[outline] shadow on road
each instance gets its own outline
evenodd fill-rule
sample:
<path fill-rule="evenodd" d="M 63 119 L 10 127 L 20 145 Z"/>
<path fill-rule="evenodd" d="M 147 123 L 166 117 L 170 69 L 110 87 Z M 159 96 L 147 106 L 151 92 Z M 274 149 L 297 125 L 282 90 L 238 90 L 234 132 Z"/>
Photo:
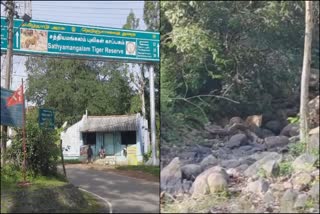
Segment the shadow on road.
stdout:
<path fill-rule="evenodd" d="M 159 184 L 135 179 L 128 177 L 122 176 L 107 172 L 89 169 L 81 169 L 69 167 L 67 169 L 67 175 L 70 182 L 75 185 L 85 189 L 94 193 L 106 199 L 111 202 L 114 213 L 124 212 L 129 213 L 159 213 Z"/>

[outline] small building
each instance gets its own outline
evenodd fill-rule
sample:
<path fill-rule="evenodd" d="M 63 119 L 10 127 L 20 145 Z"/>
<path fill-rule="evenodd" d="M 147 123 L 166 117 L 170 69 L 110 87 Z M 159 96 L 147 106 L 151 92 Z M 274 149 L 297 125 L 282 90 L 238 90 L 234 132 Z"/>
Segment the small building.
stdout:
<path fill-rule="evenodd" d="M 68 129 L 61 133 L 63 152 L 64 159 L 75 159 L 82 160 L 86 159 L 86 150 L 90 144 L 93 151 L 93 160 L 99 159 L 99 151 L 102 146 L 105 150 L 106 156 L 105 161 L 117 165 L 136 165 L 143 162 L 143 154 L 147 152 L 150 148 L 148 139 L 147 122 L 140 114 L 130 115 L 98 116 L 88 116 L 87 114 L 82 116 L 82 120 L 72 125 Z"/>

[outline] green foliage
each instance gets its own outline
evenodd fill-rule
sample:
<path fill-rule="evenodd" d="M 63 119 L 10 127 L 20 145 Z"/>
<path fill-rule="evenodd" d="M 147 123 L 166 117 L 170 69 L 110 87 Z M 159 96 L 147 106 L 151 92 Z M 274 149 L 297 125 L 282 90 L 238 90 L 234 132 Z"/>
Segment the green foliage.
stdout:
<path fill-rule="evenodd" d="M 58 146 L 56 143 L 59 139 L 56 130 L 53 130 L 44 128 L 40 128 L 38 124 L 38 112 L 36 108 L 28 112 L 26 120 L 26 153 L 27 169 L 34 175 L 49 175 L 56 174 L 57 170 L 57 162 L 60 155 L 60 151 Z M 17 129 L 17 134 L 14 139 L 11 146 L 8 150 L 8 159 L 13 163 L 15 167 L 21 167 L 23 162 L 23 148 L 22 133 L 21 129 Z"/>
<path fill-rule="evenodd" d="M 278 173 L 282 176 L 289 175 L 293 172 L 292 162 L 281 162 L 279 165 L 280 173 Z"/>
<path fill-rule="evenodd" d="M 127 21 L 125 25 L 122 27 L 125 29 L 138 29 L 139 25 L 139 20 L 140 22 L 139 18 L 136 18 L 135 15 L 132 10 L 131 10 L 128 16 L 127 17 Z"/>
<path fill-rule="evenodd" d="M 122 170 L 126 170 L 139 171 L 148 173 L 157 177 L 159 177 L 160 173 L 160 168 L 159 166 L 155 166 L 139 165 L 135 166 L 131 165 L 127 165 L 129 166 L 117 166 L 116 169 Z"/>
<path fill-rule="evenodd" d="M 151 150 L 147 152 L 148 153 L 143 154 L 143 158 L 144 162 L 148 161 L 152 156 L 152 151 Z"/>
<path fill-rule="evenodd" d="M 139 95 L 136 95 L 131 98 L 130 113 L 137 113 L 141 112 L 141 100 Z"/>
<path fill-rule="evenodd" d="M 267 174 L 265 170 L 266 169 L 260 168 L 259 168 L 257 174 L 260 178 L 267 178 Z"/>
<path fill-rule="evenodd" d="M 89 62 L 81 60 L 66 60 L 47 58 L 29 57 L 26 63 L 28 78 L 28 86 L 26 94 L 27 99 L 40 107 L 49 107 L 55 109 L 56 113 L 56 125 L 59 127 L 66 121 L 72 124 L 80 120 L 87 108 L 89 115 L 125 114 L 129 112 L 131 104 L 130 101 L 134 93 L 129 84 L 129 80 L 127 76 L 127 67 L 119 63 Z"/>
<path fill-rule="evenodd" d="M 7 164 L 3 167 L 1 167 L 1 183 L 4 184 L 13 183 L 18 182 L 19 178 L 21 178 L 21 170 L 16 166 L 12 164 Z"/>
<path fill-rule="evenodd" d="M 258 2 L 252 1 L 160 1 L 161 24 L 160 28 L 161 36 L 161 100 L 162 124 L 170 126 L 165 128 L 168 132 L 163 134 L 164 138 L 169 138 L 169 132 L 174 131 L 171 127 L 177 125 L 177 121 L 169 119 L 178 114 L 182 114 L 197 118 L 204 123 L 209 120 L 216 121 L 226 116 L 235 115 L 250 115 L 263 112 L 267 110 L 271 111 L 275 110 L 275 101 L 291 99 L 298 91 L 298 86 L 300 82 L 300 70 L 302 66 L 302 62 L 304 34 L 304 2 L 294 1 L 269 2 L 265 1 Z M 320 62 L 317 51 L 319 45 L 316 41 L 313 46 L 313 68 Z M 319 26 L 315 24 L 315 32 L 318 32 Z M 230 100 L 239 101 L 237 103 Z"/>
<path fill-rule="evenodd" d="M 295 116 L 297 117 L 288 117 L 287 119 L 290 124 L 298 124 L 299 122 L 299 116 Z"/>
<path fill-rule="evenodd" d="M 298 143 L 289 144 L 289 153 L 294 156 L 298 156 L 304 153 L 306 148 L 306 144 L 302 142 L 296 142 Z"/>

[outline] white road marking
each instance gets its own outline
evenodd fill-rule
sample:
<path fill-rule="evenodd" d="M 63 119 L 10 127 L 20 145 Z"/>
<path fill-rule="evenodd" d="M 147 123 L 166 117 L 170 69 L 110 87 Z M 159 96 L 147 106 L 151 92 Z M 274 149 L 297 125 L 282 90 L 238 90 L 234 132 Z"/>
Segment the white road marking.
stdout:
<path fill-rule="evenodd" d="M 94 195 L 99 198 L 106 202 L 107 202 L 107 203 L 109 207 L 109 213 L 112 213 L 112 205 L 107 199 L 103 198 L 100 196 L 94 193 L 79 187 L 78 186 L 79 189 Z"/>

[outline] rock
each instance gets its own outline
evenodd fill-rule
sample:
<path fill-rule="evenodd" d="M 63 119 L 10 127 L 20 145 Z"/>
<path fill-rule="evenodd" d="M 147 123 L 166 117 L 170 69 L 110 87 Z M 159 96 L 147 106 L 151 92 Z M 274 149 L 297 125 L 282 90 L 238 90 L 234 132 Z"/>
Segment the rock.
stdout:
<path fill-rule="evenodd" d="M 309 113 L 308 115 L 310 127 L 308 128 L 314 128 L 319 126 L 319 95 L 313 99 L 309 101 L 308 105 Z"/>
<path fill-rule="evenodd" d="M 207 180 L 209 175 L 211 174 L 218 173 L 222 175 L 227 182 L 228 182 L 229 177 L 225 170 L 221 167 L 219 166 L 215 166 L 206 170 L 199 175 L 198 175 L 196 179 L 192 185 L 190 192 L 192 195 L 192 197 L 196 197 L 200 195 L 203 195 L 209 193 L 210 189 L 209 190 L 208 180 Z M 220 177 L 219 179 L 221 179 Z"/>
<path fill-rule="evenodd" d="M 188 164 L 181 167 L 182 177 L 182 179 L 185 179 L 194 181 L 197 176 L 202 172 L 201 166 L 196 164 Z"/>
<path fill-rule="evenodd" d="M 318 199 L 318 201 L 320 200 L 319 197 L 319 181 L 317 181 L 311 188 L 308 193 L 309 193 L 310 196 L 317 201 Z"/>
<path fill-rule="evenodd" d="M 248 164 L 242 164 L 235 169 L 237 169 L 241 172 L 245 171 L 249 166 Z"/>
<path fill-rule="evenodd" d="M 161 191 L 165 191 L 170 193 L 171 194 L 175 194 L 179 192 L 182 188 L 182 182 L 181 184 L 182 179 L 182 175 L 180 167 L 180 161 L 178 157 L 176 157 L 161 171 Z"/>
<path fill-rule="evenodd" d="M 240 175 L 240 171 L 236 168 L 231 168 L 226 171 L 230 178 L 231 177 L 239 177 Z"/>
<path fill-rule="evenodd" d="M 294 207 L 293 209 L 297 196 L 298 196 L 298 192 L 294 190 L 290 189 L 288 189 L 284 194 L 281 199 L 280 202 L 280 212 L 283 213 L 291 213 L 295 212 Z"/>
<path fill-rule="evenodd" d="M 297 124 L 289 124 L 283 128 L 280 133 L 280 135 L 290 137 L 299 135 L 299 125 Z"/>
<path fill-rule="evenodd" d="M 220 162 L 221 166 L 227 169 L 232 168 L 234 168 L 240 165 L 241 163 L 237 160 L 224 160 Z"/>
<path fill-rule="evenodd" d="M 271 130 L 262 128 L 261 130 L 263 137 L 263 138 L 272 136 L 276 136 L 275 135 Z"/>
<path fill-rule="evenodd" d="M 310 151 L 319 151 L 319 125 L 318 127 L 311 130 L 310 130 L 309 134 L 310 136 L 309 140 L 308 145 L 310 149 Z"/>
<path fill-rule="evenodd" d="M 249 183 L 248 184 L 245 190 L 248 192 L 251 192 L 257 194 L 262 197 L 268 190 L 269 189 L 269 185 L 267 181 L 263 179 L 261 179 L 261 178 L 257 180 Z"/>
<path fill-rule="evenodd" d="M 226 145 L 228 148 L 232 149 L 238 147 L 242 145 L 246 145 L 248 143 L 248 139 L 246 135 L 244 134 L 235 134 L 237 135 L 233 135 L 230 139 Z"/>
<path fill-rule="evenodd" d="M 182 188 L 185 193 L 188 193 L 192 185 L 192 181 L 191 181 L 184 179 L 182 183 Z"/>
<path fill-rule="evenodd" d="M 208 176 L 207 180 L 210 193 L 220 192 L 221 191 L 225 191 L 227 189 L 228 183 L 227 179 L 226 178 L 222 173 L 216 172 L 217 173 L 212 173 Z"/>
<path fill-rule="evenodd" d="M 310 173 L 306 172 L 301 172 L 296 174 L 295 173 L 292 177 L 292 180 L 293 188 L 299 190 L 301 190 L 308 186 L 312 181 L 312 175 L 311 177 Z"/>
<path fill-rule="evenodd" d="M 251 145 L 244 145 L 246 146 L 242 146 L 238 149 L 240 150 L 245 151 L 247 151 L 253 148 Z"/>
<path fill-rule="evenodd" d="M 269 189 L 265 194 L 263 200 L 266 204 L 270 204 L 274 202 L 275 201 L 275 197 L 273 195 L 271 190 Z"/>
<path fill-rule="evenodd" d="M 218 159 L 213 156 L 214 155 L 210 155 L 206 157 L 201 161 L 200 165 L 202 168 L 204 170 L 210 167 L 214 166 L 218 164 Z"/>
<path fill-rule="evenodd" d="M 300 137 L 298 136 L 294 136 L 289 138 L 290 143 L 299 143 L 300 139 Z"/>
<path fill-rule="evenodd" d="M 281 121 L 275 120 L 270 120 L 272 121 L 268 121 L 265 125 L 265 127 L 273 132 L 273 133 L 278 134 L 280 133 L 282 126 L 280 122 Z"/>
<path fill-rule="evenodd" d="M 295 159 L 292 164 L 293 168 L 295 172 L 303 171 L 310 172 L 314 170 L 315 168 L 314 166 L 318 159 L 318 158 L 310 154 L 304 153 Z"/>
<path fill-rule="evenodd" d="M 262 170 L 263 168 L 266 174 L 266 176 L 270 177 L 274 177 L 278 175 L 279 175 L 280 169 L 278 164 L 277 161 L 273 160 L 269 160 L 262 165 Z"/>
<path fill-rule="evenodd" d="M 265 141 L 266 146 L 269 148 L 284 146 L 290 143 L 289 139 L 287 138 L 289 137 L 283 136 L 270 136 L 272 137 L 268 137 L 264 139 Z"/>
<path fill-rule="evenodd" d="M 304 194 L 300 194 L 298 195 L 296 200 L 294 206 L 295 209 L 304 208 L 308 199 L 308 195 L 303 193 Z"/>
<path fill-rule="evenodd" d="M 272 164 L 269 162 L 268 164 L 268 161 L 273 160 L 278 164 L 280 163 L 282 159 L 282 155 L 275 152 L 266 152 L 268 153 L 264 153 L 264 157 L 254 163 L 245 170 L 244 173 L 245 176 L 250 177 L 254 175 L 257 175 L 260 169 L 263 168 L 265 164 L 268 165 Z M 266 165 L 265 167 L 268 168 Z"/>

